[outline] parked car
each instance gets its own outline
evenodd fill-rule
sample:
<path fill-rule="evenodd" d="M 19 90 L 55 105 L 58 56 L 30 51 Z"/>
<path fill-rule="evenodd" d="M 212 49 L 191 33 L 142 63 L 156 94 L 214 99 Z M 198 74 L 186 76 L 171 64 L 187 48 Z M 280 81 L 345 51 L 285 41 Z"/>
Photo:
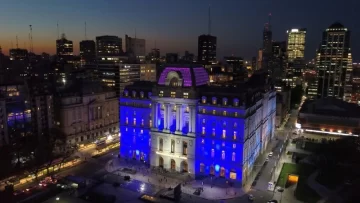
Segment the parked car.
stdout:
<path fill-rule="evenodd" d="M 248 198 L 250 201 L 254 201 L 255 199 L 255 197 L 251 194 L 250 193 Z"/>
<path fill-rule="evenodd" d="M 270 200 L 266 203 L 278 203 L 278 201 L 276 200 Z"/>

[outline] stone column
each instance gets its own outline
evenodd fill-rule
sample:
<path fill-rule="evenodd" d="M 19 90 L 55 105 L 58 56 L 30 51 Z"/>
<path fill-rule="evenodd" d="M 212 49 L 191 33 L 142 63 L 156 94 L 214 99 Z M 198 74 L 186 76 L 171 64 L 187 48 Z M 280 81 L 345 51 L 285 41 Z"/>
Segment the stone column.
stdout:
<path fill-rule="evenodd" d="M 156 103 L 154 102 L 153 101 L 151 105 L 152 109 L 152 113 L 151 118 L 152 122 L 152 126 L 150 126 L 150 128 L 154 128 L 158 127 L 156 125 L 156 111 L 157 113 L 156 108 Z"/>
<path fill-rule="evenodd" d="M 164 119 L 164 130 L 167 130 L 168 128 L 168 122 L 167 118 L 168 112 L 168 105 L 166 102 L 165 104 L 163 103 L 160 105 L 164 105 L 164 113 L 163 111 Z"/>
<path fill-rule="evenodd" d="M 191 127 L 191 131 L 189 132 L 194 133 L 196 132 L 196 121 L 197 123 L 196 118 L 196 106 L 192 106 L 190 107 L 191 117 L 190 116 L 191 120 L 190 123 Z"/>
<path fill-rule="evenodd" d="M 180 120 L 179 125 L 179 130 L 182 134 L 182 129 L 184 125 L 184 119 L 183 121 L 184 116 L 184 112 L 183 105 L 180 105 L 179 112 L 180 110 L 179 117 L 180 117 L 179 122 Z"/>
<path fill-rule="evenodd" d="M 176 104 L 176 131 L 180 132 L 181 131 L 180 128 L 180 116 L 181 106 L 180 104 Z"/>
<path fill-rule="evenodd" d="M 168 104 L 167 109 L 168 107 L 168 115 L 167 113 L 168 121 L 168 129 L 170 130 L 172 123 L 173 125 L 172 112 L 172 104 Z"/>

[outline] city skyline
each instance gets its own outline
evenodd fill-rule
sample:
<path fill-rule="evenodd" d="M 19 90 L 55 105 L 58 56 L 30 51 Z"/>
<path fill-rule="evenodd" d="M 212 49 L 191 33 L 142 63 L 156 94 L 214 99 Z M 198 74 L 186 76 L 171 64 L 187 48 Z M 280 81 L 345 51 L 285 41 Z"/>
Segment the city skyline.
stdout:
<path fill-rule="evenodd" d="M 4 17 L 0 19 L 0 25 L 3 31 L 0 37 L 0 46 L 7 55 L 10 47 L 16 47 L 16 36 L 18 36 L 18 46 L 29 48 L 28 36 L 30 23 L 33 27 L 33 43 L 35 53 L 47 52 L 54 55 L 56 50 L 57 28 L 57 22 L 59 26 L 59 34 L 64 32 L 69 40 L 74 41 L 74 54 L 79 55 L 79 42 L 85 39 L 85 21 L 87 25 L 87 39 L 95 40 L 95 36 L 108 35 L 115 35 L 120 37 L 124 40 L 126 34 L 133 38 L 136 32 L 136 38 L 146 39 L 146 50 L 148 54 L 153 47 L 160 48 L 161 55 L 171 52 L 183 54 L 186 49 L 192 53 L 197 53 L 197 40 L 199 35 L 208 33 L 208 5 L 211 5 L 212 34 L 218 37 L 217 51 L 218 59 L 230 55 L 240 56 L 249 59 L 257 54 L 257 50 L 262 47 L 262 33 L 264 24 L 268 19 L 268 13 L 272 13 L 271 21 L 274 41 L 286 41 L 286 30 L 294 28 L 307 28 L 307 36 L 305 54 L 307 60 L 315 58 L 316 50 L 321 41 L 322 32 L 331 24 L 338 21 L 351 31 L 351 44 L 354 61 L 358 59 L 360 52 L 360 41 L 357 37 L 360 33 L 360 28 L 356 24 L 356 9 L 359 3 L 354 0 L 348 0 L 341 4 L 328 4 L 325 0 L 320 0 L 315 2 L 306 0 L 300 5 L 290 2 L 284 1 L 280 4 L 270 1 L 244 2 L 229 0 L 224 2 L 208 1 L 187 1 L 171 3 L 160 0 L 149 2 L 141 0 L 132 3 L 128 2 L 115 2 L 105 1 L 101 2 L 80 0 L 75 2 L 66 0 L 54 2 L 40 1 L 34 2 L 19 1 L 15 3 L 10 1 L 3 2 L 0 11 Z M 288 8 L 297 6 L 297 11 Z M 321 16 L 316 12 L 321 10 Z M 325 2 L 326 9 L 322 8 Z"/>

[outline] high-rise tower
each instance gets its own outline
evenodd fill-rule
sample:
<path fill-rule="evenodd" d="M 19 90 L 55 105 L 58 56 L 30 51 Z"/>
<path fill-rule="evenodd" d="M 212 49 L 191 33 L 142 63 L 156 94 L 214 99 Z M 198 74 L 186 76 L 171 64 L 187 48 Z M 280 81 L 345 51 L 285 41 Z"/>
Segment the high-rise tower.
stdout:
<path fill-rule="evenodd" d="M 263 49 L 262 58 L 262 68 L 267 70 L 269 61 L 272 54 L 272 38 L 271 21 L 271 12 L 269 15 L 269 19 L 268 23 L 265 23 L 263 33 Z"/>
<path fill-rule="evenodd" d="M 350 44 L 350 31 L 345 27 L 341 24 L 337 22 L 333 24 L 323 32 L 322 41 L 318 50 L 316 58 L 317 84 L 317 98 L 333 97 L 347 101 L 350 101 L 351 97 L 351 85 L 352 63 L 352 58 Z"/>
<path fill-rule="evenodd" d="M 304 28 L 300 29 L 292 29 L 287 31 L 288 38 L 287 39 L 287 48 L 288 60 L 289 62 L 293 62 L 296 59 L 304 59 L 305 44 L 306 30 L 307 29 Z"/>

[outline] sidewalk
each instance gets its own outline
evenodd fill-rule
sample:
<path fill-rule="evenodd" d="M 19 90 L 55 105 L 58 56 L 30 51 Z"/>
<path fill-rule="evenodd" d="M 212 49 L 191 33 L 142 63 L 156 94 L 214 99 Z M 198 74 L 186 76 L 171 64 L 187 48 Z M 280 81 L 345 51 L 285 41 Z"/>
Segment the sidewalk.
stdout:
<path fill-rule="evenodd" d="M 241 187 L 240 183 L 235 183 L 233 187 L 228 186 L 225 179 L 216 177 L 212 178 L 209 177 L 201 181 L 199 180 L 194 180 L 186 174 L 182 173 L 172 172 L 161 172 L 157 169 L 150 169 L 146 166 L 140 162 L 131 160 L 127 162 L 121 159 L 116 158 L 109 161 L 105 167 L 105 169 L 109 172 L 124 176 L 129 175 L 133 179 L 152 184 L 160 187 L 167 188 L 171 187 L 173 188 L 179 184 L 182 184 L 182 191 L 187 194 L 194 195 L 195 190 L 202 187 L 204 189 L 198 197 L 206 199 L 218 200 L 225 199 L 229 199 L 241 196 L 245 194 Z M 136 170 L 136 174 L 131 174 L 121 171 L 125 168 Z"/>

